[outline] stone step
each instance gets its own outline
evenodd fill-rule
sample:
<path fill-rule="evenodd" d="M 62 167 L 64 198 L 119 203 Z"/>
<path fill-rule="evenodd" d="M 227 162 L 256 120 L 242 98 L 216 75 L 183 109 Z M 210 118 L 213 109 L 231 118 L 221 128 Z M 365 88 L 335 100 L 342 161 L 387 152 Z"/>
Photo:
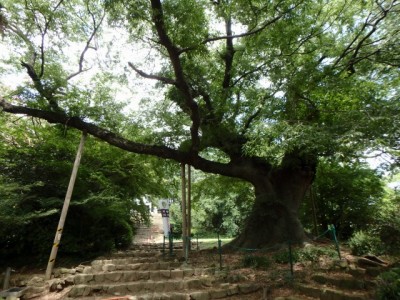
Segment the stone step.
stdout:
<path fill-rule="evenodd" d="M 362 300 L 375 299 L 366 292 L 354 291 L 343 291 L 325 287 L 323 286 L 315 286 L 304 284 L 297 284 L 297 290 L 301 293 L 309 297 L 316 298 L 322 300 Z"/>
<path fill-rule="evenodd" d="M 85 269 L 83 273 L 88 273 L 88 274 L 96 272 L 106 272 L 118 270 L 160 270 L 171 269 L 171 268 L 175 269 L 180 267 L 183 263 L 177 262 L 159 261 L 161 262 L 151 260 L 144 262 L 138 262 L 134 260 L 120 259 L 114 259 L 112 260 L 97 260 L 92 262 L 91 267 Z"/>
<path fill-rule="evenodd" d="M 214 268 L 201 268 L 197 269 L 184 269 L 166 270 L 144 271 L 121 271 L 101 273 L 89 274 L 79 274 L 73 275 L 73 282 L 75 285 L 84 284 L 90 284 L 124 282 L 131 282 L 147 280 L 157 281 L 160 280 L 182 280 L 186 278 L 191 278 L 197 276 L 201 277 L 205 277 L 210 275 L 214 275 L 216 272 Z M 72 280 L 71 276 L 69 280 Z"/>
<path fill-rule="evenodd" d="M 104 271 L 126 270 L 167 270 L 176 269 L 181 267 L 182 263 L 178 262 L 148 262 L 150 263 L 146 263 L 124 264 L 114 264 L 115 268 L 116 269 L 112 270 L 112 264 L 104 265 L 103 265 L 101 270 Z M 96 267 L 92 269 L 96 270 Z"/>
<path fill-rule="evenodd" d="M 219 299 L 240 294 L 247 294 L 255 292 L 261 288 L 257 285 L 245 284 L 219 284 L 211 287 L 210 283 L 204 282 L 198 279 L 192 279 L 185 281 L 174 281 L 162 282 L 162 284 L 156 284 L 150 281 L 149 282 L 122 284 L 88 286 L 90 285 L 77 285 L 73 286 L 68 295 L 68 299 L 105 299 L 118 296 L 123 299 L 122 295 L 128 299 L 152 299 L 191 300 L 200 300 Z M 91 295 L 93 297 L 87 298 Z"/>
<path fill-rule="evenodd" d="M 328 285 L 336 287 L 340 289 L 355 290 L 363 290 L 366 288 L 366 284 L 363 280 L 357 279 L 352 276 L 348 274 L 343 273 L 337 274 L 331 274 L 333 273 L 326 274 L 318 273 L 320 274 L 315 274 L 311 277 L 313 281 L 314 281 L 320 284 Z"/>
<path fill-rule="evenodd" d="M 158 251 L 140 250 L 129 250 L 125 251 L 122 251 L 116 252 L 112 254 L 112 257 L 116 258 L 125 257 L 157 257 L 161 256 L 161 253 Z"/>

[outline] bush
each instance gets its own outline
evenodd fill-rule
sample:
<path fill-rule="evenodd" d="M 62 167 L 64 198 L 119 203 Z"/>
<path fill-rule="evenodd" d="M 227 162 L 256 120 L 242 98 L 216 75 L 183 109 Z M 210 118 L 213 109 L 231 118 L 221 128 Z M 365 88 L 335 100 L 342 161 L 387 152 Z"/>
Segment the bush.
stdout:
<path fill-rule="evenodd" d="M 281 250 L 283 251 L 276 252 L 273 256 L 274 261 L 281 264 L 286 264 L 290 263 L 290 258 L 289 251 L 287 250 Z M 292 261 L 293 263 L 299 261 L 299 251 L 295 250 L 292 250 Z"/>
<path fill-rule="evenodd" d="M 380 300 L 393 300 L 400 299 L 400 268 L 395 268 L 387 272 L 382 273 L 378 278 L 378 282 L 377 299 Z"/>
<path fill-rule="evenodd" d="M 336 257 L 338 256 L 337 251 L 331 248 L 323 247 L 307 247 L 299 251 L 300 261 L 308 261 L 317 262 L 321 256 Z"/>
<path fill-rule="evenodd" d="M 353 255 L 358 255 L 373 254 L 377 255 L 382 254 L 383 248 L 382 244 L 379 238 L 375 236 L 374 235 L 374 234 L 370 232 L 359 231 L 354 233 L 352 237 L 349 240 L 349 245 L 351 249 Z"/>
<path fill-rule="evenodd" d="M 260 256 L 250 255 L 246 254 L 242 259 L 242 265 L 245 267 L 250 267 L 260 269 L 267 269 L 271 266 L 271 262 L 269 258 L 264 256 Z"/>

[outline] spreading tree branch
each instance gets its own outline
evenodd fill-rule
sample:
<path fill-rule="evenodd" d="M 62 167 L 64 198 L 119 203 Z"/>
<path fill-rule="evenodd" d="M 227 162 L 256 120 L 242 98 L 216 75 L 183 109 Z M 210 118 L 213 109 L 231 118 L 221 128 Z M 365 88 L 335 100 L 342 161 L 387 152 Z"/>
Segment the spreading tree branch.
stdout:
<path fill-rule="evenodd" d="M 152 145 L 138 143 L 127 139 L 117 134 L 91 123 L 86 122 L 78 117 L 71 117 L 63 113 L 42 110 L 14 105 L 8 102 L 0 96 L 0 107 L 5 112 L 15 114 L 21 114 L 45 120 L 50 123 L 56 124 L 60 124 L 83 131 L 118 148 L 134 153 L 155 156 L 164 159 L 170 159 L 182 163 L 189 164 L 195 168 L 199 169 L 205 172 L 240 178 L 247 180 L 253 179 L 253 173 L 249 171 L 246 164 L 221 163 L 208 160 L 201 157 L 195 153 L 191 152 L 185 152 L 164 146 Z"/>
<path fill-rule="evenodd" d="M 199 132 L 201 121 L 198 105 L 194 99 L 193 94 L 184 74 L 182 65 L 179 56 L 180 53 L 179 48 L 174 45 L 167 33 L 164 18 L 162 5 L 160 0 L 151 0 L 152 12 L 152 19 L 161 45 L 166 49 L 173 68 L 176 79 L 176 87 L 180 90 L 184 97 L 186 106 L 187 106 L 190 112 L 190 117 L 192 124 L 190 128 L 192 145 L 191 146 L 192 152 L 197 153 L 199 150 L 200 143 Z"/>

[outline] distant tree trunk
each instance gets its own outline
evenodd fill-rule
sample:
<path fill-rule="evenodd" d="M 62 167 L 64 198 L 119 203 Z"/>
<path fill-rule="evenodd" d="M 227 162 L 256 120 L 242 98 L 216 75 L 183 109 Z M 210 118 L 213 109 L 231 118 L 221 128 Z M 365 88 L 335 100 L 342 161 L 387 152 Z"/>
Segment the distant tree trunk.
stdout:
<path fill-rule="evenodd" d="M 312 159 L 306 159 L 293 155 L 286 155 L 282 162 L 281 166 L 271 170 L 268 174 L 254 175 L 253 183 L 255 190 L 255 202 L 251 213 L 248 218 L 245 226 L 238 237 L 231 242 L 231 246 L 250 248 L 258 248 L 272 246 L 278 246 L 287 243 L 289 240 L 293 243 L 301 243 L 305 241 L 306 237 L 298 215 L 300 204 L 304 197 L 307 190 L 314 179 L 316 167 L 316 160 Z"/>

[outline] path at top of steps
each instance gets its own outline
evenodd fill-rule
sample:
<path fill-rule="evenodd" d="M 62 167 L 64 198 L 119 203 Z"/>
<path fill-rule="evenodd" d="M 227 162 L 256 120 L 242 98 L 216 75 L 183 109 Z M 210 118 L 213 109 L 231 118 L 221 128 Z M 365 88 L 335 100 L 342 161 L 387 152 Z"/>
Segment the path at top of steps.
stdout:
<path fill-rule="evenodd" d="M 163 242 L 163 226 L 161 214 L 155 212 L 151 214 L 151 225 L 149 226 L 143 225 L 145 224 L 140 225 L 136 228 L 136 232 L 133 241 L 133 245 L 154 244 L 158 244 Z"/>

